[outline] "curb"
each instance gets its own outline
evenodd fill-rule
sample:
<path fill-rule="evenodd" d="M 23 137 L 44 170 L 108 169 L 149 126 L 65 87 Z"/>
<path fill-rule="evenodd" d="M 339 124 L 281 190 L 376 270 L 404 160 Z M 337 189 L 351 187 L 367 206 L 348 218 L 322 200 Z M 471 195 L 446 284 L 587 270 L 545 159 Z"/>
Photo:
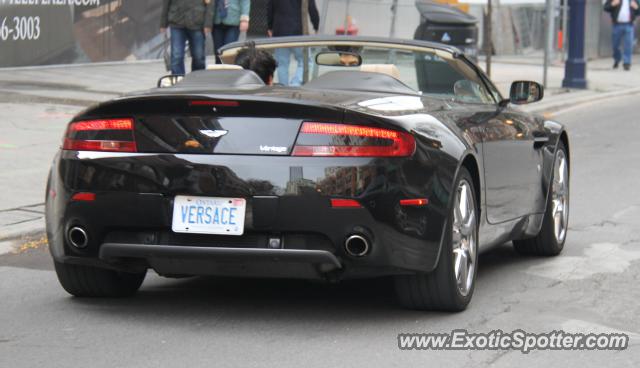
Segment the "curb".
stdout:
<path fill-rule="evenodd" d="M 26 241 L 33 238 L 39 238 L 45 235 L 45 228 L 44 217 L 35 220 L 20 224 L 7 227 L 3 229 L 0 235 L 0 256 L 12 252 L 19 247 Z"/>
<path fill-rule="evenodd" d="M 0 241 L 8 241 L 18 239 L 25 236 L 29 236 L 44 233 L 45 231 L 45 223 L 44 216 L 34 220 L 22 223 L 15 225 L 7 226 L 1 229 L 0 236 Z"/>
<path fill-rule="evenodd" d="M 633 88 L 628 88 L 616 91 L 602 92 L 591 91 L 587 94 L 583 94 L 579 96 L 571 96 L 572 92 L 567 93 L 567 98 L 560 98 L 559 100 L 548 103 L 542 103 L 538 105 L 533 105 L 525 107 L 523 105 L 523 110 L 528 112 L 546 115 L 556 113 L 567 108 L 572 108 L 592 102 L 605 100 L 621 96 L 640 93 L 640 87 L 635 87 Z"/>

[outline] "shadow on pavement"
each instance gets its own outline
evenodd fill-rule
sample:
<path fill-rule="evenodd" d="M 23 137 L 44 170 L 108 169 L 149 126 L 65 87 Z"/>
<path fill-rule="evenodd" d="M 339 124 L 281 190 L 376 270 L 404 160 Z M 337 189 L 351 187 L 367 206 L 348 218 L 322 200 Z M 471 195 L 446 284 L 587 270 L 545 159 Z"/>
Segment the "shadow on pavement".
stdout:
<path fill-rule="evenodd" d="M 100 314 L 119 315 L 128 318 L 132 316 L 138 319 L 167 319 L 175 322 L 185 318 L 212 316 L 224 316 L 246 320 L 277 320 L 288 321 L 308 318 L 312 319 L 353 320 L 354 316 L 363 320 L 397 321 L 399 311 L 407 321 L 415 320 L 417 314 L 424 318 L 424 312 L 403 310 L 395 300 L 392 277 L 362 280 L 350 280 L 335 284 L 328 284 L 298 280 L 274 279 L 248 279 L 205 277 L 174 279 L 159 278 L 150 270 L 147 280 L 135 297 L 123 299 L 106 299 L 68 298 L 68 303 L 77 306 L 91 306 L 82 310 Z M 508 279 L 511 273 L 520 268 L 522 263 L 532 264 L 537 258 L 522 257 L 515 252 L 509 243 L 481 255 L 476 298 L 483 295 L 483 288 L 496 286 L 491 279 Z M 430 316 L 441 318 L 456 315 L 445 313 L 431 313 Z"/>

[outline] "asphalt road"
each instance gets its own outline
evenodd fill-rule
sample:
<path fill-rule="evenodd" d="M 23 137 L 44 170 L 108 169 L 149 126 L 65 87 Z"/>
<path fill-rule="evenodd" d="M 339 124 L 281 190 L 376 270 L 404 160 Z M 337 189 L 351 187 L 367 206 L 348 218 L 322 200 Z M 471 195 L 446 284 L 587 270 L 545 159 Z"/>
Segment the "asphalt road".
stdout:
<path fill-rule="evenodd" d="M 150 272 L 138 295 L 130 299 L 73 299 L 59 287 L 43 239 L 34 239 L 24 244 L 19 253 L 0 256 L 0 367 L 117 367 L 199 366 L 232 367 L 337 367 L 490 366 L 637 367 L 640 363 L 640 287 L 640 188 L 640 124 L 637 105 L 640 94 L 578 107 L 555 115 L 557 119 L 567 124 L 571 134 L 572 164 L 571 225 L 564 253 L 555 259 L 517 256 L 509 243 L 481 256 L 477 287 L 469 310 L 456 314 L 405 311 L 395 304 L 391 284 L 385 279 L 322 285 L 300 281 L 212 279 L 208 278 L 164 279 Z M 530 332 L 548 332 L 560 329 L 571 332 L 625 332 L 631 335 L 631 345 L 626 351 L 534 351 L 526 355 L 518 351 L 400 351 L 397 346 L 398 332 L 449 332 L 453 329 L 468 329 L 474 332 L 523 329 Z"/>

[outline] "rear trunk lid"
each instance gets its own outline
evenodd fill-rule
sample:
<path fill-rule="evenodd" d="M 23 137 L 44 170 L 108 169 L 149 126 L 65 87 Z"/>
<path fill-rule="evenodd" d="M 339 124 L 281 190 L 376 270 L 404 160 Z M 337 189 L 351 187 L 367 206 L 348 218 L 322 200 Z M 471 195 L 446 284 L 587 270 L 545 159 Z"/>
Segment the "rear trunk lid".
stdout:
<path fill-rule="evenodd" d="M 135 139 L 138 152 L 149 153 L 229 154 L 266 155 L 286 155 L 290 154 L 303 121 L 338 122 L 342 120 L 343 110 L 335 107 L 302 105 L 297 103 L 225 98 L 221 99 L 198 96 L 162 96 L 158 97 L 142 97 L 119 100 L 102 105 L 91 111 L 89 115 L 133 118 Z"/>

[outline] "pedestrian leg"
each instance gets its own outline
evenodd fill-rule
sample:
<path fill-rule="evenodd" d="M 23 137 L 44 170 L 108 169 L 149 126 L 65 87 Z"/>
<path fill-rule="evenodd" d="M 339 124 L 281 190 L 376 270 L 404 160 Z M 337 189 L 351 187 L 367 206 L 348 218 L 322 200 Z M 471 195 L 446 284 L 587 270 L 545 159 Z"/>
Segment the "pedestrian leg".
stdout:
<path fill-rule="evenodd" d="M 294 77 L 291 82 L 291 86 L 301 86 L 303 78 L 304 67 L 303 48 L 293 48 L 292 51 L 296 60 L 296 71 Z"/>
<path fill-rule="evenodd" d="M 226 30 L 224 36 L 224 45 L 238 41 L 240 33 L 239 26 L 225 26 Z"/>
<path fill-rule="evenodd" d="M 621 59 L 621 55 L 620 44 L 622 40 L 623 33 L 623 29 L 620 24 L 614 24 L 612 30 L 612 43 L 613 51 L 614 65 L 614 69 L 618 65 Z"/>
<path fill-rule="evenodd" d="M 174 75 L 185 75 L 184 57 L 184 53 L 186 41 L 186 29 L 180 28 L 172 27 L 170 28 L 171 48 L 171 73 Z"/>
<path fill-rule="evenodd" d="M 282 48 L 280 49 L 276 49 L 274 53 L 275 58 L 277 63 L 277 69 L 278 83 L 286 86 L 289 85 L 289 75 L 290 53 L 290 49 L 286 48 Z"/>
<path fill-rule="evenodd" d="M 202 70 L 206 68 L 205 43 L 205 36 L 203 30 L 189 30 L 189 47 L 192 59 L 192 66 L 191 71 Z"/>
<path fill-rule="evenodd" d="M 623 62 L 625 66 L 630 66 L 631 64 L 634 39 L 634 27 L 631 23 L 624 26 L 625 30 L 623 40 Z"/>
<path fill-rule="evenodd" d="M 214 54 L 216 59 L 216 63 L 221 63 L 221 59 L 220 61 L 218 54 L 218 50 L 224 45 L 225 30 L 224 28 L 225 26 L 221 24 L 217 25 L 214 25 L 212 31 L 212 37 L 214 50 Z"/>

